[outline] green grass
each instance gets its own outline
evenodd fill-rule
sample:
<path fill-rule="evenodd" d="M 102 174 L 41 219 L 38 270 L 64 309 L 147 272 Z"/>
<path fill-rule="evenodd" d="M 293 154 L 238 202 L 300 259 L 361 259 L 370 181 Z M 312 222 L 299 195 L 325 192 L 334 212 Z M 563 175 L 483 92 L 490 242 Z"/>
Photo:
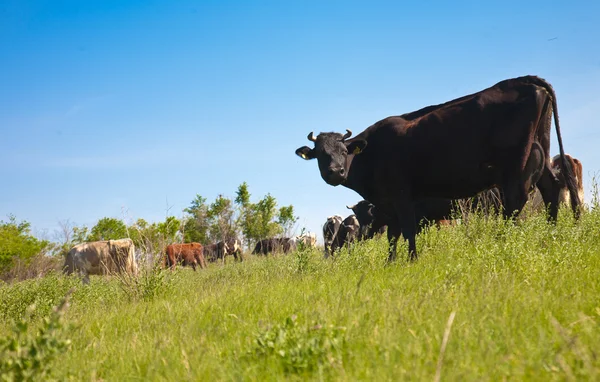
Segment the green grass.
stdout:
<path fill-rule="evenodd" d="M 600 380 L 600 210 L 584 213 L 578 224 L 562 209 L 557 226 L 547 224 L 541 215 L 514 224 L 476 217 L 458 226 L 426 230 L 417 240 L 420 259 L 413 263 L 405 262 L 406 246 L 402 247 L 398 262 L 386 266 L 387 241 L 382 238 L 360 244 L 326 261 L 317 250 L 266 258 L 252 258 L 240 264 L 212 265 L 208 270 L 147 273 L 145 281 L 126 286 L 117 278 L 93 277 L 90 286 L 82 286 L 78 280 L 57 275 L 0 287 L 0 336 L 11 335 L 12 321 L 22 319 L 31 303 L 37 307 L 33 322 L 48 314 L 70 288 L 76 286 L 64 319 L 71 326 L 60 334 L 71 340 L 71 348 L 53 363 L 53 374 L 57 379 L 122 381 L 137 380 L 377 380 L 433 380 L 438 366 L 442 341 L 451 312 L 456 312 L 440 367 L 442 380 Z"/>

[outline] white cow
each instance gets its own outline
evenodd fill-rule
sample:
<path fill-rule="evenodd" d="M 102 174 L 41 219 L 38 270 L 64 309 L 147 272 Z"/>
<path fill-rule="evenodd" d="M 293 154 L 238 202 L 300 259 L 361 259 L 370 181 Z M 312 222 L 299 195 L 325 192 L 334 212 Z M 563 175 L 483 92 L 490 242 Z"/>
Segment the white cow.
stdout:
<path fill-rule="evenodd" d="M 295 237 L 295 242 L 301 242 L 307 247 L 315 247 L 317 239 L 316 234 L 311 232 L 307 232 Z"/>
<path fill-rule="evenodd" d="M 66 256 L 63 269 L 66 274 L 79 273 L 83 276 L 83 282 L 89 284 L 89 275 L 94 274 L 103 275 L 123 272 L 131 274 L 135 276 L 137 273 L 137 264 L 135 258 L 135 248 L 132 240 L 128 238 L 116 240 L 100 241 L 79 244 L 73 247 Z"/>

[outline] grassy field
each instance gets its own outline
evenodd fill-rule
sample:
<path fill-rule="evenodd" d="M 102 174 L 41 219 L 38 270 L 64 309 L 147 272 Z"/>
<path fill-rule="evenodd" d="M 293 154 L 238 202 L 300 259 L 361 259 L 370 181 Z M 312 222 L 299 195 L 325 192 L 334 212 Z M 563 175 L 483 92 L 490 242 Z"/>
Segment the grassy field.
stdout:
<path fill-rule="evenodd" d="M 514 224 L 476 217 L 458 226 L 427 229 L 417 240 L 421 258 L 413 264 L 402 260 L 386 266 L 387 242 L 384 237 L 358 245 L 327 261 L 318 250 L 302 250 L 286 256 L 251 258 L 240 264 L 212 265 L 208 270 L 148 271 L 132 284 L 119 279 L 94 277 L 90 286 L 83 286 L 77 279 L 56 275 L 0 287 L 0 338 L 14 338 L 13 325 L 26 316 L 29 323 L 20 336 L 33 342 L 34 334 L 68 290 L 74 287 L 70 307 L 64 312 L 63 323 L 50 337 L 72 343 L 47 366 L 57 380 L 105 380 L 109 381 L 186 380 L 435 380 L 437 372 L 442 380 L 600 380 L 600 213 L 597 209 L 583 215 L 578 224 L 562 209 L 558 225 L 548 225 L 541 215 Z M 35 302 L 35 310 L 27 310 Z"/>

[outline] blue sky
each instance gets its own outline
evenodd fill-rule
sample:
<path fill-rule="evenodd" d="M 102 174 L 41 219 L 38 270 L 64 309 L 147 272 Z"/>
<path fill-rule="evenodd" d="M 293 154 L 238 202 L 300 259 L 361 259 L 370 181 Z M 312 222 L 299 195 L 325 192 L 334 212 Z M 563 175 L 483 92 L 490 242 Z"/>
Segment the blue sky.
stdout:
<path fill-rule="evenodd" d="M 60 220 L 91 226 L 103 216 L 160 221 L 168 214 L 180 217 L 197 193 L 212 201 L 219 194 L 233 197 L 238 184 L 247 181 L 254 201 L 269 192 L 283 205 L 294 204 L 300 225 L 318 233 L 327 215 L 348 215 L 345 206 L 361 199 L 351 190 L 326 185 L 319 175 L 316 161 L 306 162 L 295 156 L 294 149 L 309 143 L 305 136 L 311 131 L 344 131 L 347 127 L 356 134 L 378 120 L 442 102 L 485 88 L 504 79 L 533 73 L 546 79 L 555 87 L 565 149 L 583 161 L 586 186 L 600 167 L 597 154 L 600 137 L 595 111 L 600 110 L 600 1 L 456 1 L 452 2 L 344 1 L 44 1 L 0 0 L 0 178 L 0 220 L 10 214 L 32 223 L 37 234 L 51 238 Z M 552 155 L 559 150 L 553 141 Z"/>

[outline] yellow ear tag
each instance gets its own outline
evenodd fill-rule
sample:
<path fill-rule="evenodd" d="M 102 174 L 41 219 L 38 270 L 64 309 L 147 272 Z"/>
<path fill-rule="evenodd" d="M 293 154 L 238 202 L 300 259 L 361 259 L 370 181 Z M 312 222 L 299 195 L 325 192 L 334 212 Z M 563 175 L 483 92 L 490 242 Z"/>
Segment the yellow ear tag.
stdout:
<path fill-rule="evenodd" d="M 353 152 L 354 155 L 355 153 L 355 155 L 360 153 L 361 151 L 362 150 L 358 147 L 356 147 Z"/>
<path fill-rule="evenodd" d="M 301 157 L 304 159 L 307 159 L 307 157 L 305 153 L 301 153 Z"/>

